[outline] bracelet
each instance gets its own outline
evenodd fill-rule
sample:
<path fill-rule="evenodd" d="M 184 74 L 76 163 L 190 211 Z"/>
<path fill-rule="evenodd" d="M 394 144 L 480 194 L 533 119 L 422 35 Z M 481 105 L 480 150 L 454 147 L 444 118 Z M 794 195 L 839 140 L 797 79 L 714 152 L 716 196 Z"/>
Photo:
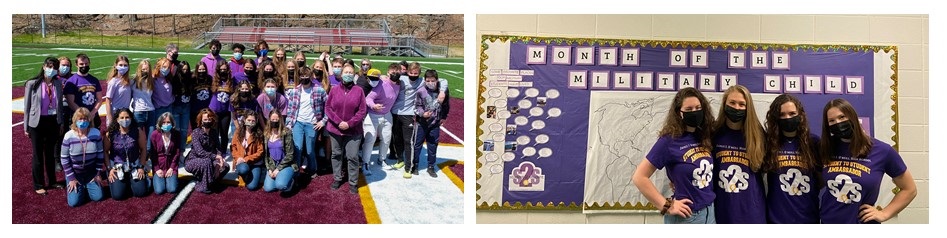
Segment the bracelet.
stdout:
<path fill-rule="evenodd" d="M 673 197 L 668 197 L 667 199 L 666 197 L 666 202 L 660 212 L 661 215 L 665 215 L 669 210 L 674 201 Z"/>

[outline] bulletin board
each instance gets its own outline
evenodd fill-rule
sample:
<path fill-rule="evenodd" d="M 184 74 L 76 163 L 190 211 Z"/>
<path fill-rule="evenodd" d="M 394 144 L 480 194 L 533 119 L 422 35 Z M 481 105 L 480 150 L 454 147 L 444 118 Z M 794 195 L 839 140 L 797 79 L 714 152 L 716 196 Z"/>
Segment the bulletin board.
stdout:
<path fill-rule="evenodd" d="M 750 89 L 759 118 L 765 121 L 765 114 L 774 98 L 782 93 L 792 94 L 801 100 L 808 114 L 811 131 L 820 133 L 822 109 L 830 99 L 845 98 L 856 108 L 864 129 L 872 136 L 897 148 L 897 46 L 863 45 L 768 44 L 727 42 L 668 41 L 484 35 L 482 39 L 479 64 L 477 130 L 477 209 L 489 210 L 539 209 L 544 210 L 581 210 L 587 212 L 650 211 L 655 209 L 631 182 L 632 173 L 657 139 L 670 103 L 678 89 L 692 87 L 704 92 L 716 116 L 723 92 L 730 86 L 740 84 Z M 664 195 L 671 193 L 665 171 L 657 171 L 651 179 Z M 882 192 L 878 203 L 888 203 L 894 194 Z M 885 182 L 881 192 L 893 187 L 890 182 Z"/>

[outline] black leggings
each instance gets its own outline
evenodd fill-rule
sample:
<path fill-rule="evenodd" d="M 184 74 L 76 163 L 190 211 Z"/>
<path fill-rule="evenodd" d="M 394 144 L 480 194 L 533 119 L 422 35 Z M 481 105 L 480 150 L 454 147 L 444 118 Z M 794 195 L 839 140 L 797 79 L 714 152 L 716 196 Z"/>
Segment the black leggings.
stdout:
<path fill-rule="evenodd" d="M 226 149 L 226 145 L 230 144 L 228 133 L 230 128 L 231 120 L 231 112 L 227 111 L 223 112 L 218 112 L 216 116 L 217 116 L 217 120 L 218 124 L 217 130 L 218 130 L 220 146 Z"/>

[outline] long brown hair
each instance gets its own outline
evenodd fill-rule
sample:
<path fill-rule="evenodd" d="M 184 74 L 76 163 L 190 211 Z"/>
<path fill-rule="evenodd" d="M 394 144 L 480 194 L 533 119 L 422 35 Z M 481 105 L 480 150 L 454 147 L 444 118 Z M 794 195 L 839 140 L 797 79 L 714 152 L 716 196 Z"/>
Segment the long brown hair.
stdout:
<path fill-rule="evenodd" d="M 766 145 L 767 151 L 763 166 L 764 171 L 775 171 L 778 166 L 778 152 L 781 148 L 780 138 L 782 137 L 782 129 L 778 123 L 780 119 L 782 105 L 789 103 L 793 103 L 798 114 L 795 116 L 799 118 L 799 126 L 796 130 L 796 136 L 799 140 L 799 158 L 802 163 L 800 167 L 806 170 L 812 170 L 817 168 L 816 151 L 810 136 L 809 124 L 806 113 L 801 102 L 795 97 L 789 94 L 783 94 L 776 97 L 770 106 L 766 116 Z"/>
<path fill-rule="evenodd" d="M 664 125 L 659 133 L 659 136 L 670 136 L 674 138 L 682 136 L 685 131 L 685 126 L 681 115 L 680 115 L 683 102 L 686 98 L 694 97 L 699 100 L 704 119 L 703 124 L 698 127 L 696 132 L 699 134 L 700 146 L 709 151 L 712 149 L 711 142 L 711 137 L 712 133 L 711 126 L 714 121 L 711 111 L 710 105 L 708 101 L 701 92 L 691 87 L 687 87 L 678 91 L 669 109 Z"/>
<path fill-rule="evenodd" d="M 261 62 L 257 68 L 258 77 L 257 78 L 258 88 L 262 90 L 263 89 L 264 89 L 265 84 L 264 79 L 269 78 L 265 76 L 265 67 L 268 65 L 272 67 L 273 71 L 274 77 L 280 75 L 276 65 L 274 65 L 273 61 L 269 60 L 263 60 L 265 61 Z M 281 88 L 281 84 L 277 84 L 277 88 Z"/>
<path fill-rule="evenodd" d="M 125 74 L 121 75 L 120 75 L 115 67 L 117 66 L 120 61 L 125 61 L 129 66 L 129 71 L 131 71 L 130 65 L 131 66 L 130 62 L 127 56 L 123 55 L 118 55 L 116 58 L 112 68 L 108 74 L 107 78 L 110 80 L 113 78 L 117 77 L 121 78 L 121 85 L 126 86 L 130 84 L 130 79 L 128 75 L 128 70 Z M 79 57 L 77 57 L 77 62 L 79 59 Z"/>
<path fill-rule="evenodd" d="M 214 69 L 216 77 L 212 81 L 212 91 L 216 93 L 220 85 L 221 79 L 225 79 L 224 80 L 227 85 L 227 89 L 231 91 L 226 93 L 233 93 L 233 87 L 231 89 L 233 78 L 230 72 L 231 70 L 228 61 L 218 60 Z M 221 66 L 226 66 L 228 71 L 225 75 L 220 75 L 219 70 Z M 210 71 L 210 69 L 207 70 Z"/>
<path fill-rule="evenodd" d="M 137 88 L 142 90 L 149 91 L 153 91 L 155 83 L 151 73 L 142 73 L 143 67 L 151 71 L 150 63 L 147 59 L 143 59 L 138 65 L 136 71 L 135 79 Z"/>
<path fill-rule="evenodd" d="M 823 110 L 822 123 L 822 138 L 820 142 L 820 153 L 823 164 L 827 164 L 833 160 L 834 152 L 840 141 L 831 137 L 830 135 L 827 111 L 832 108 L 836 108 L 841 111 L 851 124 L 853 132 L 850 144 L 850 150 L 853 158 L 861 158 L 866 157 L 872 145 L 872 139 L 863 131 L 856 112 L 852 105 L 844 99 L 838 98 L 830 101 L 826 104 Z"/>
<path fill-rule="evenodd" d="M 254 110 L 244 110 L 243 116 L 243 120 L 239 121 L 236 125 L 236 129 L 233 136 L 238 141 L 242 142 L 245 138 L 246 133 L 246 129 L 245 120 L 252 116 L 257 120 L 256 125 L 252 127 L 250 132 L 251 136 L 250 141 L 257 143 L 262 143 L 265 141 L 264 139 L 262 127 L 260 117 Z M 268 118 L 266 121 L 269 122 Z"/>
<path fill-rule="evenodd" d="M 726 125 L 727 119 L 724 108 L 728 107 L 727 102 L 729 96 L 734 93 L 738 93 L 742 94 L 746 104 L 745 116 L 742 129 L 745 139 L 746 153 L 750 169 L 757 172 L 761 168 L 765 154 L 764 130 L 759 121 L 751 95 L 748 89 L 742 85 L 735 85 L 730 87 L 724 92 L 721 105 L 717 118 L 721 118 L 714 125 L 714 132 L 720 131 Z"/>
<path fill-rule="evenodd" d="M 272 110 L 269 114 L 265 119 L 266 123 L 264 125 L 265 131 L 266 136 L 270 136 L 275 129 L 279 136 L 281 140 L 284 135 L 291 132 L 285 128 L 284 119 L 278 110 Z M 278 127 L 271 127 L 270 119 L 274 113 L 278 116 Z"/>

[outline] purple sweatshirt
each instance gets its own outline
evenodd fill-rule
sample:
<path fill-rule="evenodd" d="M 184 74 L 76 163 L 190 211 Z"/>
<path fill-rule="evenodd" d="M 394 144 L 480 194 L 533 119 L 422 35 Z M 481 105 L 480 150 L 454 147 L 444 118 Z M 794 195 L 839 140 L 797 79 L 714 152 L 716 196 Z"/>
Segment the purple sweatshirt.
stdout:
<path fill-rule="evenodd" d="M 61 148 L 61 163 L 65 177 L 71 181 L 76 180 L 78 175 L 92 173 L 99 173 L 103 170 L 104 156 L 104 148 L 101 135 L 98 129 L 92 128 L 88 132 L 87 137 L 80 139 L 75 130 L 70 130 L 65 134 Z M 90 181 L 79 181 L 81 185 Z"/>
<path fill-rule="evenodd" d="M 261 111 L 264 118 L 268 118 L 270 111 L 275 110 L 279 111 L 281 115 L 286 116 L 286 109 L 288 102 L 287 98 L 283 95 L 277 92 L 276 95 L 276 100 L 272 100 L 266 93 L 262 93 L 258 96 L 256 100 L 260 108 L 257 111 Z"/>
<path fill-rule="evenodd" d="M 326 110 L 326 114 L 329 122 L 327 126 L 330 133 L 337 135 L 347 136 L 356 135 L 363 135 L 362 123 L 365 118 L 367 111 L 364 92 L 361 88 L 357 87 L 353 84 L 348 85 L 340 84 L 340 86 L 335 88 L 329 92 L 328 98 L 325 106 Z M 338 127 L 340 122 L 346 122 L 350 127 L 346 130 L 342 130 Z"/>
<path fill-rule="evenodd" d="M 208 73 L 212 78 L 216 78 L 216 73 L 218 69 L 216 66 L 217 61 L 222 60 L 226 60 L 218 55 L 216 57 L 209 53 L 202 58 L 201 59 L 201 63 L 205 64 L 209 70 L 208 69 Z M 233 68 L 231 68 L 231 71 L 233 71 Z M 196 65 L 194 68 L 197 69 Z"/>
<path fill-rule="evenodd" d="M 388 80 L 382 79 L 380 85 L 373 88 L 366 98 L 366 104 L 368 107 L 368 112 L 374 115 L 382 115 L 389 114 L 400 90 L 400 86 L 392 81 Z M 383 106 L 381 111 L 375 111 L 372 107 L 376 104 L 380 104 Z"/>
<path fill-rule="evenodd" d="M 155 79 L 154 92 L 152 95 L 153 104 L 155 108 L 160 108 L 170 106 L 174 99 L 172 92 L 172 88 L 170 82 L 164 77 L 159 77 Z"/>

